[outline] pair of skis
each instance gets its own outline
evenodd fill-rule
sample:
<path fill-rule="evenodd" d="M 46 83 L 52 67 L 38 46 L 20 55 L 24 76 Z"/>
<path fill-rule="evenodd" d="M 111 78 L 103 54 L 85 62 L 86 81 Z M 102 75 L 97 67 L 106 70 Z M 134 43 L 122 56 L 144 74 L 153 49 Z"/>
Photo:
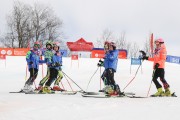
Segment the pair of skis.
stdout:
<path fill-rule="evenodd" d="M 55 91 L 52 93 L 46 93 L 49 94 L 56 94 L 69 95 L 74 95 L 79 91 Z M 39 91 L 25 92 L 22 90 L 15 92 L 8 92 L 11 93 L 19 93 L 32 94 L 47 94 L 45 93 L 39 92 Z"/>
<path fill-rule="evenodd" d="M 122 94 L 124 95 L 111 95 L 111 96 L 102 92 L 86 92 L 82 94 L 82 97 L 86 97 L 99 98 L 125 98 L 123 97 L 128 98 L 149 98 L 147 97 L 134 95 L 136 94 L 131 92 L 126 92 Z M 175 93 L 175 92 L 170 95 L 172 96 L 149 96 L 152 97 L 177 97 Z"/>

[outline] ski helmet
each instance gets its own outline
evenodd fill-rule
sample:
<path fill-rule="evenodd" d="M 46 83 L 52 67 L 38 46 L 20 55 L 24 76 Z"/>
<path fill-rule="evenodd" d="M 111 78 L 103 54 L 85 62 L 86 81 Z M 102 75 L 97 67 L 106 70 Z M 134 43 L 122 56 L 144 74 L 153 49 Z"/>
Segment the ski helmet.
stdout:
<path fill-rule="evenodd" d="M 53 45 L 51 41 L 47 41 L 46 44 L 46 48 L 48 44 L 49 45 L 50 45 L 52 49 Z"/>
<path fill-rule="evenodd" d="M 35 43 L 34 41 L 34 46 L 38 46 L 36 47 L 40 48 L 40 44 L 37 40 Z"/>
<path fill-rule="evenodd" d="M 53 45 L 53 50 L 55 46 L 57 46 L 59 50 L 60 43 L 58 42 L 54 42 Z"/>
<path fill-rule="evenodd" d="M 114 51 L 116 48 L 116 44 L 113 42 L 112 41 L 109 45 L 113 47 Z"/>
<path fill-rule="evenodd" d="M 161 38 L 159 38 L 155 40 L 155 42 L 164 43 L 164 40 Z"/>

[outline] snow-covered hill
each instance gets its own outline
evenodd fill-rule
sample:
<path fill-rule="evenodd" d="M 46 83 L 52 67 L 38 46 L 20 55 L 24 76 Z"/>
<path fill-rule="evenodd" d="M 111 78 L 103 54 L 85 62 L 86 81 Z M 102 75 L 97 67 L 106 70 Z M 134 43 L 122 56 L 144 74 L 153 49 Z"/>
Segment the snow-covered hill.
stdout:
<path fill-rule="evenodd" d="M 135 119 L 140 120 L 180 120 L 179 108 L 180 110 L 180 101 L 179 97 L 176 98 L 162 97 L 164 98 L 145 98 L 141 99 L 121 98 L 83 98 L 80 93 L 73 95 L 66 95 L 52 94 L 38 95 L 16 94 L 10 94 L 9 91 L 17 91 L 21 89 L 29 75 L 26 78 L 26 66 L 25 57 L 7 57 L 6 68 L 4 64 L 5 62 L 1 60 L 0 63 L 0 120 L 58 120 L 56 119 L 63 120 L 131 120 Z M 91 77 L 97 69 L 97 64 L 99 59 L 80 58 L 78 66 L 78 61 L 73 61 L 69 58 L 63 58 L 63 71 L 73 80 L 84 90 L 91 91 L 98 91 L 100 88 L 100 73 L 102 73 L 104 69 L 99 69 L 92 79 L 89 86 L 87 90 L 87 85 Z M 125 89 L 125 92 L 134 92 L 138 95 L 142 96 L 146 96 L 151 82 L 152 72 L 152 62 L 144 61 L 142 67 L 142 71 L 140 69 L 136 77 L 132 83 Z M 138 66 L 132 66 L 132 71 L 130 75 L 130 60 L 119 60 L 117 73 L 115 75 L 115 80 L 120 86 L 122 90 L 127 84 L 134 76 Z M 166 63 L 166 73 L 165 77 L 168 82 L 171 86 L 171 91 L 176 91 L 176 94 L 179 96 L 180 86 L 179 88 L 180 82 L 179 78 L 180 76 L 180 66 L 177 64 Z M 39 75 L 35 82 L 37 87 L 39 82 L 42 78 L 42 68 L 40 65 Z M 62 82 L 66 89 L 70 89 L 67 81 L 64 76 Z M 156 90 L 156 89 L 153 83 L 149 94 L 153 94 Z M 74 90 L 78 90 L 80 89 L 69 80 Z M 46 73 L 46 67 L 47 66 L 43 65 L 43 70 L 44 76 Z"/>

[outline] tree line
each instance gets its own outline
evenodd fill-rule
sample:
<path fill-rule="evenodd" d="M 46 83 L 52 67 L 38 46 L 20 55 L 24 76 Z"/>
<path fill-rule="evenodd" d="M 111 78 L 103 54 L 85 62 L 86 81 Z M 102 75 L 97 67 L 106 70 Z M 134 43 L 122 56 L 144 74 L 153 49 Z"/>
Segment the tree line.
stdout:
<path fill-rule="evenodd" d="M 15 0 L 12 11 L 7 16 L 7 32 L 4 37 L 0 37 L 0 46 L 2 46 L 14 48 L 26 48 L 30 46 L 36 41 L 42 42 L 42 46 L 43 46 L 47 40 L 55 41 L 59 41 L 61 44 L 61 48 L 63 49 L 67 49 L 67 47 L 64 40 L 64 34 L 62 30 L 63 25 L 63 21 L 58 17 L 55 14 L 52 8 L 49 7 L 42 4 L 37 3 L 33 5 L 26 4 L 22 2 L 16 1 Z M 112 31 L 106 29 L 102 31 L 101 38 L 97 39 L 95 43 L 95 47 L 103 47 L 104 42 L 107 41 L 114 41 L 116 44 L 118 49 L 126 49 L 128 52 L 128 58 L 133 57 L 138 57 L 139 55 L 139 47 L 137 43 L 135 42 L 132 43 L 127 41 L 125 32 L 120 33 L 118 38 L 115 38 Z M 144 44 L 144 48 L 143 48 L 149 55 L 150 53 L 150 44 L 148 39 L 147 39 Z"/>

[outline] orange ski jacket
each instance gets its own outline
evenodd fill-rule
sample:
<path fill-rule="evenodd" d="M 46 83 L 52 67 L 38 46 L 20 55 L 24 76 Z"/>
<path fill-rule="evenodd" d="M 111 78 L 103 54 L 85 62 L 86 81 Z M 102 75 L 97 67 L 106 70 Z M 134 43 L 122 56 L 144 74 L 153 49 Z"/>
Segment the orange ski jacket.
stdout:
<path fill-rule="evenodd" d="M 165 67 L 165 63 L 167 54 L 166 47 L 164 44 L 161 44 L 161 46 L 158 50 L 156 47 L 154 54 L 154 55 L 151 59 L 149 56 L 148 60 L 153 61 L 154 61 L 153 67 L 154 69 L 155 64 L 158 63 L 159 63 L 160 66 L 157 68 L 164 68 Z"/>

